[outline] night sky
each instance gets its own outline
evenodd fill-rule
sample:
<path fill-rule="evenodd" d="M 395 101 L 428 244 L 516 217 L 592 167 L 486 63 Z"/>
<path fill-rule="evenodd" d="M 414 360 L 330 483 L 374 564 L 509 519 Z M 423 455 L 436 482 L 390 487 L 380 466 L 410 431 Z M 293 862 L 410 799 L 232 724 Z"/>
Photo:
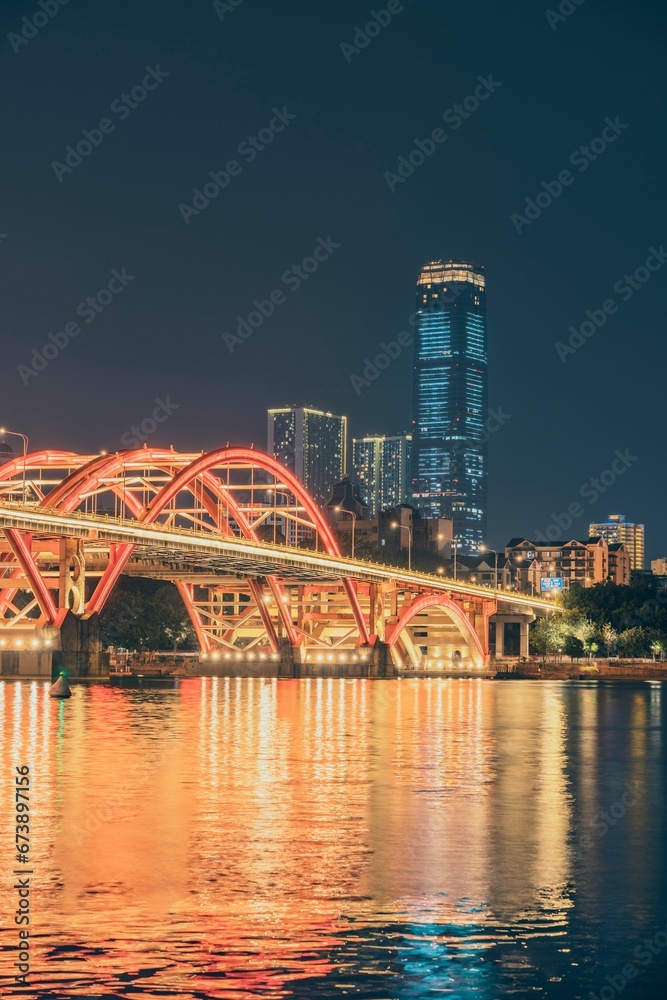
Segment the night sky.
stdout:
<path fill-rule="evenodd" d="M 408 325 L 418 268 L 429 259 L 461 257 L 484 265 L 487 273 L 491 408 L 511 416 L 490 440 L 489 516 L 491 545 L 544 530 L 574 502 L 585 509 L 565 535 L 586 537 L 589 522 L 616 511 L 647 524 L 648 557 L 667 555 L 664 458 L 667 260 L 629 295 L 624 281 L 667 241 L 665 185 L 665 7 L 656 0 L 561 2 L 570 16 L 547 19 L 548 1 L 454 3 L 409 0 L 360 52 L 340 49 L 387 2 L 234 0 L 218 12 L 210 1 L 69 0 L 38 31 L 21 21 L 41 10 L 36 0 L 3 0 L 0 15 L 2 110 L 0 253 L 2 366 L 0 422 L 29 434 L 31 446 L 87 451 L 122 448 L 130 428 L 151 415 L 159 398 L 174 410 L 147 442 L 195 451 L 237 442 L 266 447 L 266 408 L 290 403 L 308 404 L 349 415 L 351 436 L 410 428 L 412 356 L 409 349 L 358 395 L 349 379 Z M 384 176 L 439 126 L 448 137 L 393 193 Z M 284 292 L 270 317 L 231 352 L 224 336 L 277 288 Z M 511 217 L 568 168 L 573 179 L 530 225 L 514 224 Z M 226 187 L 196 215 L 179 208 L 233 159 L 240 165 Z M 555 348 L 610 298 L 617 309 L 563 361 Z M 490 76 L 500 86 L 457 128 L 442 117 Z M 284 274 L 312 253 L 319 240 L 340 244 L 298 288 Z M 112 127 L 80 162 L 66 171 L 54 166 L 106 117 Z M 34 355 L 71 323 L 80 330 L 38 374 L 25 375 Z M 93 320 L 79 304 L 108 286 L 113 271 L 130 276 Z M 606 119 L 618 122 L 613 141 L 583 168 L 574 151 L 602 135 Z M 585 485 L 611 467 L 617 450 L 633 459 L 603 494 Z M 276 108 L 287 122 L 262 151 L 241 144 L 276 120 Z M 153 89 L 134 109 L 119 102 L 148 76 Z"/>

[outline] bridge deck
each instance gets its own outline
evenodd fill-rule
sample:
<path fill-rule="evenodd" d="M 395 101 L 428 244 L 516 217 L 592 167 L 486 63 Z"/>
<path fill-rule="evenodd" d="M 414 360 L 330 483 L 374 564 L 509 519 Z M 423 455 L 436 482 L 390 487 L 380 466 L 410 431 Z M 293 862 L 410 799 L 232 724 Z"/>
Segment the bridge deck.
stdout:
<path fill-rule="evenodd" d="M 170 567 L 176 564 L 193 575 L 214 576 L 262 577 L 273 575 L 296 582 L 309 583 L 347 578 L 362 582 L 393 583 L 399 587 L 446 592 L 498 600 L 499 608 L 515 607 L 544 613 L 554 609 L 553 601 L 453 580 L 442 576 L 409 571 L 380 564 L 268 543 L 250 541 L 236 537 L 221 536 L 212 532 L 142 524 L 138 522 L 79 512 L 67 513 L 3 502 L 0 506 L 0 528 L 15 528 L 32 534 L 34 539 L 58 537 L 82 538 L 94 543 L 134 543 L 133 563 L 139 560 Z"/>

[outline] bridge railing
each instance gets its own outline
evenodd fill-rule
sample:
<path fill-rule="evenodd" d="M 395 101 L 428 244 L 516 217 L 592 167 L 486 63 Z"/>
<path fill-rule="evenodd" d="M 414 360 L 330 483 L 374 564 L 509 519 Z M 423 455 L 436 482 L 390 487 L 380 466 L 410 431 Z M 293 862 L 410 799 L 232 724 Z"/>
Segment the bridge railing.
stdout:
<path fill-rule="evenodd" d="M 224 535 L 216 531 L 175 525 L 166 526 L 159 522 L 145 523 L 135 519 L 77 510 L 65 513 L 55 508 L 41 507 L 0 499 L 0 510 L 7 509 L 30 516 L 35 514 L 66 519 L 72 518 L 82 523 L 114 525 L 132 532 L 139 529 L 157 534 L 163 533 L 192 538 L 198 537 L 242 543 L 249 548 L 259 548 L 267 553 L 282 554 L 288 552 L 340 565 L 368 566 L 376 572 L 383 571 L 389 576 L 398 576 L 403 580 L 422 586 L 426 583 L 439 589 L 454 589 L 471 596 L 489 597 L 498 596 L 506 601 L 516 597 L 518 602 L 537 607 L 555 609 L 553 603 L 516 592 L 483 584 L 472 584 L 448 577 L 438 573 L 432 574 L 376 562 L 371 560 L 332 555 L 324 552 L 260 540 L 251 542 L 239 535 Z"/>

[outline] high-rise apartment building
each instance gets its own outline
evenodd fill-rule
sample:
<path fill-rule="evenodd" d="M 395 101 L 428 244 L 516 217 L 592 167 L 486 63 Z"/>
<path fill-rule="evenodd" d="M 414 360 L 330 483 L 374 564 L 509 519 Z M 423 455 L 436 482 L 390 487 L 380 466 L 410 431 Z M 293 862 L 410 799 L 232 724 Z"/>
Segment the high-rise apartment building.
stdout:
<path fill-rule="evenodd" d="M 355 476 L 363 498 L 370 508 L 373 517 L 380 511 L 407 502 L 410 496 L 411 458 L 412 435 L 404 435 L 390 436 L 372 436 L 353 440 L 353 464 Z"/>
<path fill-rule="evenodd" d="M 417 286 L 415 354 L 414 363 L 412 493 L 413 503 L 429 516 L 451 518 L 458 550 L 464 554 L 477 553 L 480 545 L 486 541 L 487 499 L 487 453 L 485 425 L 487 393 L 486 281 L 483 268 L 463 261 L 430 262 L 421 269 Z"/>
<path fill-rule="evenodd" d="M 589 528 L 590 535 L 602 537 L 609 543 L 622 543 L 630 555 L 631 569 L 643 570 L 645 561 L 645 525 L 627 522 L 625 516 L 621 514 L 610 514 L 607 522 L 591 524 Z"/>
<path fill-rule="evenodd" d="M 268 410 L 268 452 L 296 475 L 320 506 L 324 506 L 330 496 L 333 485 L 342 480 L 346 472 L 347 438 L 347 418 L 309 408 L 295 406 Z"/>

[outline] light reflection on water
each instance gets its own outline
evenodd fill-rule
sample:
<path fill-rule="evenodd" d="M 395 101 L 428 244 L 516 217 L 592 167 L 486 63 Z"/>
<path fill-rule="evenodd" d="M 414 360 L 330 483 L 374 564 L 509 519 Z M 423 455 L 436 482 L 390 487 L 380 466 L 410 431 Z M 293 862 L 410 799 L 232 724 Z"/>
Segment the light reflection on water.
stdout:
<path fill-rule="evenodd" d="M 667 923 L 664 823 L 665 757 L 660 686 L 442 680 L 396 681 L 186 679 L 176 691 L 118 690 L 100 684 L 77 687 L 69 703 L 51 701 L 42 682 L 0 682 L 3 723 L 0 841 L 3 978 L 13 962 L 11 870 L 13 767 L 28 762 L 32 773 L 33 950 L 31 986 L 22 996 L 339 997 L 586 997 L 631 958 L 634 947 Z M 666 962 L 661 955 L 627 989 L 627 997 L 656 997 Z M 601 832 L 600 811 L 618 803 L 629 785 L 634 803 Z"/>

